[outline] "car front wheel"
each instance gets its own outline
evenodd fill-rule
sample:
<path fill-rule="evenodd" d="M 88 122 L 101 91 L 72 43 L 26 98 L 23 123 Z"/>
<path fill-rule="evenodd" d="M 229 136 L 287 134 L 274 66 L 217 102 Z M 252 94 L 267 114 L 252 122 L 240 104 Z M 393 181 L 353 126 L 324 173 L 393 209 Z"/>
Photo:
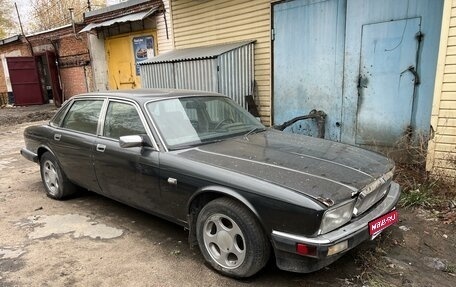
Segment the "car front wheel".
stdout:
<path fill-rule="evenodd" d="M 212 201 L 203 207 L 197 218 L 196 231 L 199 247 L 205 259 L 214 269 L 227 276 L 240 278 L 249 277 L 255 274 L 265 266 L 269 258 L 270 252 L 270 247 L 266 237 L 257 220 L 251 212 L 244 206 L 238 202 L 228 198 L 220 198 Z"/>
<path fill-rule="evenodd" d="M 62 199 L 72 194 L 76 191 L 76 187 L 68 180 L 63 172 L 60 167 L 55 157 L 49 152 L 45 152 L 40 159 L 40 168 L 41 176 L 46 192 L 47 196 L 56 199 Z"/>

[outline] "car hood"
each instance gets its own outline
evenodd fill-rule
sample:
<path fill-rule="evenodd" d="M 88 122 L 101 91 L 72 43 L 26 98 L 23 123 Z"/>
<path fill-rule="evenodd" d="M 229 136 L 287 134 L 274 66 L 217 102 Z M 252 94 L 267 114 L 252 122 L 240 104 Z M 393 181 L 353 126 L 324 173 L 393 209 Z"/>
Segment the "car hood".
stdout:
<path fill-rule="evenodd" d="M 178 155 L 185 158 L 257 178 L 292 190 L 314 198 L 327 205 L 337 204 L 350 198 L 368 184 L 376 180 L 394 167 L 393 161 L 379 154 L 346 144 L 272 130 L 251 135 L 247 138 L 239 137 L 182 151 Z"/>

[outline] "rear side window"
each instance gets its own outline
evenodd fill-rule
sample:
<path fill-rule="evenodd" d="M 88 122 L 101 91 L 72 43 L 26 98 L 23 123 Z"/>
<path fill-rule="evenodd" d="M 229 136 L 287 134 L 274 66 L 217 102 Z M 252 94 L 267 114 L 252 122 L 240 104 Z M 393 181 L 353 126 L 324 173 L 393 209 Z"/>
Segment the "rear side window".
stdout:
<path fill-rule="evenodd" d="M 64 116 L 70 105 L 68 103 L 66 104 L 65 104 L 59 109 L 57 113 L 51 121 L 50 123 L 51 125 L 56 127 L 60 125 Z"/>
<path fill-rule="evenodd" d="M 146 134 L 146 132 L 138 113 L 136 109 L 133 105 L 127 103 L 115 102 L 110 102 L 105 119 L 105 122 L 103 132 L 103 136 L 115 139 L 119 139 L 119 137 L 127 135 L 133 135 Z"/>
<path fill-rule="evenodd" d="M 73 130 L 87 133 L 96 134 L 97 130 L 98 120 L 103 103 L 103 100 L 78 100 L 73 103 L 68 112 L 62 124 L 62 127 Z"/>

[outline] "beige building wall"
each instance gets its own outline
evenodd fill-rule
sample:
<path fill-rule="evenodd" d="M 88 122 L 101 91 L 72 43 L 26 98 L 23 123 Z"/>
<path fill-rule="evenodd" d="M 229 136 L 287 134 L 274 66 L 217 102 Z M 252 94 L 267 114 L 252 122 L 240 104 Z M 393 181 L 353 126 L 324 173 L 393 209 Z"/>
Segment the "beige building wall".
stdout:
<path fill-rule="evenodd" d="M 171 0 L 172 16 L 172 23 L 174 31 L 174 45 L 177 49 L 211 45 L 248 40 L 256 40 L 254 61 L 255 67 L 254 73 L 257 86 L 255 98 L 263 123 L 269 126 L 271 119 L 271 78 L 270 34 L 271 8 L 269 0 L 254 0 L 250 1 L 240 0 L 201 0 L 197 1 L 189 0 Z M 164 30 L 159 27 L 159 31 Z"/>
<path fill-rule="evenodd" d="M 172 17 L 171 12 L 170 0 L 163 0 L 165 12 L 164 14 L 162 13 L 155 15 L 156 21 L 157 36 L 158 48 L 157 55 L 171 50 L 174 48 L 173 37 Z"/>
<path fill-rule="evenodd" d="M 431 125 L 435 132 L 434 136 L 430 141 L 428 146 L 427 165 L 428 170 L 437 175 L 443 175 L 450 176 L 454 179 L 456 175 L 456 0 L 445 0 L 442 21 L 442 27 L 438 61 L 435 85 L 434 97 L 431 120 Z"/>

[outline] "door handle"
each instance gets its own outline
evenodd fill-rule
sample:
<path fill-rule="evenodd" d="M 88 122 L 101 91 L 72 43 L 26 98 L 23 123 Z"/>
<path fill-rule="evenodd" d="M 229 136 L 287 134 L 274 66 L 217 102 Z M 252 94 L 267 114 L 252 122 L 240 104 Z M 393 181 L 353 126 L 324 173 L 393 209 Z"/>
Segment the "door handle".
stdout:
<path fill-rule="evenodd" d="M 60 141 L 61 137 L 61 134 L 54 134 L 54 140 L 59 141 Z"/>
<path fill-rule="evenodd" d="M 101 144 L 97 144 L 96 149 L 98 152 L 104 152 L 106 148 L 106 145 Z"/>

